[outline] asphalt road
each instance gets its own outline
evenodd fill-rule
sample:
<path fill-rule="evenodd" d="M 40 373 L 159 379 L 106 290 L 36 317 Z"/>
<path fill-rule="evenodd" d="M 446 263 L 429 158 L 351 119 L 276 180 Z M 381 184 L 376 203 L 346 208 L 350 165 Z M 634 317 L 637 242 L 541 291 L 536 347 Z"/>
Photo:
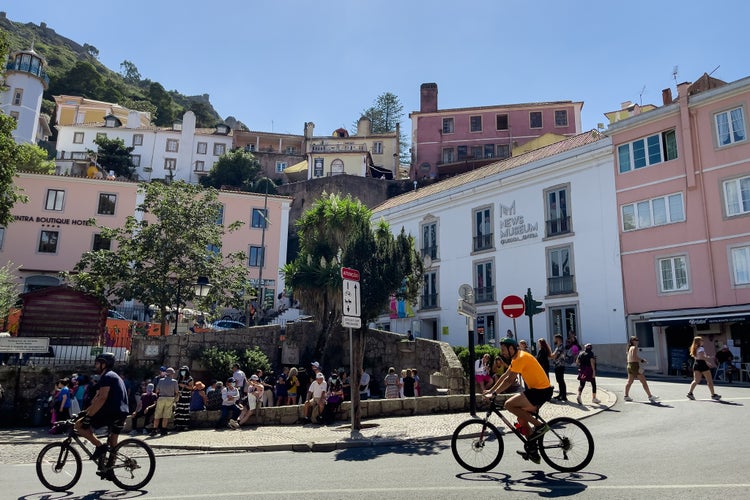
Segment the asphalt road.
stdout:
<path fill-rule="evenodd" d="M 43 499 L 148 498 L 162 499 L 285 498 L 410 499 L 477 498 L 489 495 L 505 498 L 563 497 L 574 496 L 586 499 L 637 499 L 641 498 L 694 499 L 714 498 L 735 499 L 750 498 L 750 435 L 746 429 L 749 421 L 750 387 L 721 386 L 718 391 L 725 397 L 721 402 L 712 401 L 705 386 L 696 389 L 697 402 L 686 400 L 686 383 L 651 382 L 652 391 L 661 397 L 661 404 L 622 403 L 622 379 L 600 378 L 599 383 L 617 394 L 620 401 L 611 409 L 584 420 L 596 439 L 596 454 L 587 469 L 577 474 L 556 473 L 545 464 L 537 465 L 524 461 L 514 453 L 521 445 L 512 435 L 505 437 L 505 456 L 494 472 L 478 474 L 462 470 L 453 460 L 449 442 L 413 443 L 396 447 L 356 448 L 325 453 L 278 452 L 186 455 L 158 457 L 156 477 L 144 492 L 122 492 L 95 476 L 92 464 L 88 464 L 80 481 L 71 493 L 47 493 L 36 477 L 33 464 L 0 465 L 0 498 Z M 642 401 L 646 398 L 639 386 L 634 386 L 631 394 Z"/>

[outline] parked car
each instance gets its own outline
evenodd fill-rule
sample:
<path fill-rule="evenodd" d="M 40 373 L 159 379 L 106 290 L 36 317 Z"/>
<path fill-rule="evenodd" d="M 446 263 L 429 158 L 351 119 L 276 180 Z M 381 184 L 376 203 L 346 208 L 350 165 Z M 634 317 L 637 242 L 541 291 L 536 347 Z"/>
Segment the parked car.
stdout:
<path fill-rule="evenodd" d="M 245 328 L 248 326 L 241 322 L 232 320 L 219 320 L 212 323 L 209 327 L 209 329 L 215 331 L 222 331 L 236 329 Z"/>

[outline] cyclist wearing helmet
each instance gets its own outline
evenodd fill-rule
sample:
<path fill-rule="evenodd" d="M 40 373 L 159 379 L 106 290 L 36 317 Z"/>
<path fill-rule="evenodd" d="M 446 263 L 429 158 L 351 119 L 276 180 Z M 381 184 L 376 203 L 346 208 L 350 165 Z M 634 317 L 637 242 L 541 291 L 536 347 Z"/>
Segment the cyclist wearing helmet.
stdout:
<path fill-rule="evenodd" d="M 553 392 L 546 374 L 540 364 L 532 354 L 519 349 L 518 344 L 514 338 L 505 337 L 500 340 L 501 354 L 505 360 L 510 359 L 510 366 L 491 388 L 484 392 L 484 396 L 488 397 L 501 392 L 514 383 L 518 375 L 522 376 L 526 387 L 525 391 L 514 395 L 507 399 L 504 406 L 506 410 L 517 416 L 523 432 L 529 441 L 534 441 L 540 438 L 550 428 L 536 419 L 533 415 L 543 403 L 550 400 Z M 529 423 L 535 426 L 532 433 Z"/>
<path fill-rule="evenodd" d="M 79 435 L 89 440 L 96 448 L 91 460 L 96 461 L 106 453 L 110 447 L 114 447 L 124 426 L 125 420 L 129 412 L 127 393 L 124 382 L 113 369 L 115 361 L 114 353 L 102 353 L 95 358 L 95 372 L 100 376 L 96 391 L 89 407 L 83 412 L 84 416 L 76 422 L 75 427 Z M 107 426 L 109 431 L 108 442 L 104 445 L 94 434 L 92 428 L 97 428 Z"/>

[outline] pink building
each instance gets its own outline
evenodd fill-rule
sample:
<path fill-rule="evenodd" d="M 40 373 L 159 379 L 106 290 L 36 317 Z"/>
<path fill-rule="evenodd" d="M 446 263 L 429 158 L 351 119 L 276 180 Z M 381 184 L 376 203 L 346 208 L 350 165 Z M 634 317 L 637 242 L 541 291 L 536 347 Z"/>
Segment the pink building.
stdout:
<path fill-rule="evenodd" d="M 747 137 L 748 113 L 750 106 L 750 77 L 728 84 L 705 75 L 696 82 L 678 84 L 678 98 L 673 100 L 670 88 L 663 92 L 664 106 L 612 124 L 606 133 L 612 137 L 615 154 L 616 184 L 624 294 L 629 334 L 638 336 L 643 353 L 658 371 L 678 374 L 686 365 L 688 348 L 695 335 L 703 335 L 709 355 L 726 343 L 737 357 L 736 363 L 750 361 L 750 142 Z"/>
<path fill-rule="evenodd" d="M 581 116 L 582 102 L 563 101 L 442 109 L 438 109 L 438 88 L 436 83 L 423 83 L 420 89 L 420 110 L 410 113 L 412 124 L 412 169 L 410 174 L 412 179 L 449 177 L 512 156 L 514 149 L 545 135 L 555 136 L 560 140 L 581 133 Z"/>

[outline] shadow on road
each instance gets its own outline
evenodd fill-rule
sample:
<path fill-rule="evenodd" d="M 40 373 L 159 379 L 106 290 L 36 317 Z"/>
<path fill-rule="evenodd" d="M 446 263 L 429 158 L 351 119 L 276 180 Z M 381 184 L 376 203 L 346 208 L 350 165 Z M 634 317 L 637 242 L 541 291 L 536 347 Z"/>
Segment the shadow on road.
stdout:
<path fill-rule="evenodd" d="M 72 494 L 71 492 L 54 492 L 34 493 L 18 497 L 18 500 L 115 500 L 132 499 L 146 496 L 148 492 L 144 490 L 136 491 L 127 491 L 117 490 L 113 491 L 105 490 L 95 490 L 81 495 Z"/>
<path fill-rule="evenodd" d="M 501 473 L 464 473 L 456 475 L 460 479 L 470 481 L 495 481 L 502 485 L 503 491 L 534 493 L 541 497 L 548 498 L 565 497 L 579 494 L 587 489 L 586 482 L 597 481 L 603 481 L 607 477 L 600 474 L 582 472 L 576 473 L 553 473 L 547 474 L 542 471 L 526 471 L 530 475 L 514 479 L 509 474 Z"/>
<path fill-rule="evenodd" d="M 360 447 L 350 448 L 337 452 L 335 458 L 336 461 L 366 461 L 371 460 L 383 455 L 393 454 L 404 455 L 417 455 L 422 456 L 438 454 L 450 448 L 450 444 L 443 444 L 436 441 L 434 442 L 413 442 L 401 444 L 387 445 L 368 447 Z"/>

